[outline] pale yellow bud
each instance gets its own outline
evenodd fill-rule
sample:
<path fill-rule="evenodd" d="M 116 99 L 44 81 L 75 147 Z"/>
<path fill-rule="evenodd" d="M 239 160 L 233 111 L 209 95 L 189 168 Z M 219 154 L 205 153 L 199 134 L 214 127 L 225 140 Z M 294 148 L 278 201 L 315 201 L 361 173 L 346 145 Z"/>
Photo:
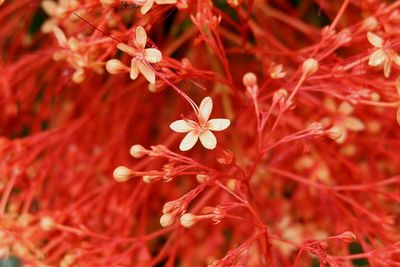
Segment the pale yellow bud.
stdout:
<path fill-rule="evenodd" d="M 356 240 L 357 237 L 356 236 L 353 232 L 349 231 L 346 231 L 344 232 L 340 235 L 342 240 L 347 243 L 350 243 Z"/>
<path fill-rule="evenodd" d="M 133 177 L 134 175 L 134 171 L 124 166 L 119 166 L 114 170 L 113 175 L 114 179 L 118 182 L 123 182 Z"/>
<path fill-rule="evenodd" d="M 143 181 L 144 182 L 148 184 L 153 182 L 159 179 L 160 178 L 159 176 L 151 175 L 145 175 L 142 177 Z"/>
<path fill-rule="evenodd" d="M 197 179 L 198 183 L 203 183 L 209 179 L 211 178 L 207 175 L 205 174 L 197 174 L 196 177 L 196 181 Z"/>
<path fill-rule="evenodd" d="M 330 139 L 336 140 L 340 138 L 342 135 L 342 131 L 341 127 L 335 126 L 332 127 L 326 131 L 327 135 Z"/>
<path fill-rule="evenodd" d="M 50 231 L 54 229 L 56 224 L 53 218 L 46 216 L 47 217 L 43 217 L 40 221 L 40 228 L 44 231 Z"/>
<path fill-rule="evenodd" d="M 174 220 L 174 216 L 173 216 L 169 213 L 165 213 L 167 214 L 162 215 L 160 219 L 160 225 L 165 228 L 166 227 L 168 227 L 173 224 Z"/>
<path fill-rule="evenodd" d="M 106 64 L 106 69 L 109 73 L 114 75 L 115 74 L 121 73 L 121 72 L 125 71 L 127 67 L 120 61 L 116 59 L 110 59 L 112 60 L 108 60 Z"/>
<path fill-rule="evenodd" d="M 310 58 L 306 60 L 305 60 L 303 64 L 302 69 L 303 75 L 308 76 L 312 75 L 314 73 L 318 70 L 319 65 L 317 61 L 318 60 L 312 59 L 314 58 Z"/>
<path fill-rule="evenodd" d="M 249 72 L 244 75 L 242 80 L 244 85 L 247 87 L 253 87 L 257 85 L 257 78 L 255 74 L 251 72 Z"/>
<path fill-rule="evenodd" d="M 141 158 L 146 155 L 147 155 L 147 150 L 142 146 L 138 144 L 134 145 L 130 148 L 130 155 L 135 158 Z"/>
<path fill-rule="evenodd" d="M 197 216 L 193 214 L 189 213 L 185 213 L 187 214 L 182 215 L 180 219 L 180 222 L 183 227 L 187 228 L 191 228 L 197 221 Z"/>
<path fill-rule="evenodd" d="M 278 102 L 276 101 L 283 102 L 287 99 L 288 94 L 287 90 L 286 90 L 282 88 L 280 89 L 274 93 L 273 98 L 273 102 Z"/>

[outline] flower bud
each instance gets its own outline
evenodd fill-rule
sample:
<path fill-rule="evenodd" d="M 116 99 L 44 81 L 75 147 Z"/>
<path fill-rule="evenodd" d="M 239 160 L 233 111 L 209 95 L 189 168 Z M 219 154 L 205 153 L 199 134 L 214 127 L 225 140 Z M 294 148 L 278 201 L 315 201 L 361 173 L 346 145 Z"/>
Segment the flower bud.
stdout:
<path fill-rule="evenodd" d="M 209 179 L 211 178 L 207 175 L 205 174 L 197 174 L 196 177 L 196 179 L 200 184 L 203 183 Z"/>
<path fill-rule="evenodd" d="M 160 225 L 165 228 L 166 227 L 168 227 L 173 224 L 174 220 L 174 217 L 169 213 L 165 213 L 167 214 L 163 214 L 160 219 Z"/>
<path fill-rule="evenodd" d="M 142 178 L 145 183 L 149 184 L 156 181 L 160 179 L 160 177 L 156 175 L 144 175 Z"/>
<path fill-rule="evenodd" d="M 126 70 L 127 67 L 120 61 L 116 59 L 110 59 L 112 60 L 108 60 L 106 64 L 106 70 L 111 74 L 117 74 L 125 70 Z"/>
<path fill-rule="evenodd" d="M 282 88 L 280 89 L 274 93 L 273 98 L 273 102 L 278 102 L 283 104 L 285 101 L 288 95 L 288 92 L 284 89 Z"/>
<path fill-rule="evenodd" d="M 310 58 L 306 60 L 303 63 L 302 69 L 303 75 L 308 76 L 312 75 L 314 73 L 318 70 L 319 65 L 317 61 L 318 60 L 312 59 L 314 58 Z"/>
<path fill-rule="evenodd" d="M 361 28 L 368 31 L 372 31 L 376 29 L 378 26 L 378 22 L 376 18 L 372 16 L 371 16 L 367 18 L 362 22 L 362 24 Z"/>
<path fill-rule="evenodd" d="M 44 217 L 40 220 L 40 228 L 44 231 L 50 231 L 54 229 L 55 227 L 55 223 L 54 219 L 48 216 Z"/>
<path fill-rule="evenodd" d="M 334 126 L 332 127 L 326 131 L 327 136 L 331 139 L 334 140 L 335 140 L 339 139 L 342 135 L 342 128 L 338 126 Z"/>
<path fill-rule="evenodd" d="M 247 87 L 252 87 L 257 86 L 257 78 L 255 74 L 251 72 L 249 72 L 244 75 L 242 80 L 244 85 Z"/>
<path fill-rule="evenodd" d="M 135 158 L 141 158 L 147 155 L 147 150 L 142 146 L 138 144 L 134 145 L 130 148 L 130 155 Z"/>
<path fill-rule="evenodd" d="M 344 242 L 349 243 L 350 243 L 356 240 L 357 237 L 356 236 L 353 232 L 349 231 L 347 231 L 343 232 L 340 236 L 340 237 Z"/>
<path fill-rule="evenodd" d="M 134 171 L 124 166 L 119 166 L 114 170 L 113 175 L 114 179 L 118 182 L 123 182 L 133 177 L 134 175 Z"/>
<path fill-rule="evenodd" d="M 180 219 L 180 222 L 183 227 L 187 228 L 191 228 L 197 221 L 197 216 L 194 216 L 196 215 L 189 213 L 185 213 L 187 214 L 182 215 Z"/>

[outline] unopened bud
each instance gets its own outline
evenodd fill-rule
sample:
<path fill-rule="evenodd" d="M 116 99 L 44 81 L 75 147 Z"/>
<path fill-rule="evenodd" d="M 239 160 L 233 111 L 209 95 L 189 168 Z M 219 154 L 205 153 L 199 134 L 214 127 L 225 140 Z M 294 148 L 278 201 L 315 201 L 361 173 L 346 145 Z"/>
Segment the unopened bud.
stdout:
<path fill-rule="evenodd" d="M 361 28 L 368 31 L 372 31 L 376 29 L 378 26 L 378 22 L 376 18 L 372 16 L 371 16 L 367 18 L 362 22 L 362 24 Z"/>
<path fill-rule="evenodd" d="M 134 175 L 134 171 L 124 166 L 119 166 L 114 170 L 113 175 L 114 179 L 118 182 L 123 182 L 133 177 Z"/>
<path fill-rule="evenodd" d="M 141 158 L 146 155 L 147 155 L 147 150 L 142 146 L 138 144 L 134 145 L 130 148 L 130 155 L 135 158 Z"/>
<path fill-rule="evenodd" d="M 174 220 L 174 216 L 173 216 L 169 213 L 165 213 L 167 214 L 163 214 L 160 219 L 160 225 L 165 228 L 166 227 L 168 227 L 173 224 Z"/>
<path fill-rule="evenodd" d="M 83 69 L 81 68 L 79 69 L 78 69 L 73 73 L 72 77 L 72 81 L 76 83 L 78 83 L 78 84 L 83 82 L 85 78 L 85 74 Z"/>
<path fill-rule="evenodd" d="M 244 85 L 247 87 L 250 87 L 257 86 L 257 78 L 255 74 L 251 72 L 249 72 L 244 75 L 242 80 Z"/>
<path fill-rule="evenodd" d="M 160 179 L 160 177 L 155 175 L 144 175 L 142 178 L 145 183 L 149 184 L 156 181 Z"/>
<path fill-rule="evenodd" d="M 40 228 L 44 231 L 50 231 L 54 229 L 55 227 L 55 222 L 53 218 L 46 216 L 47 217 L 43 217 L 40 221 Z"/>
<path fill-rule="evenodd" d="M 106 64 L 106 70 L 111 74 L 117 74 L 125 70 L 126 70 L 127 67 L 120 61 L 116 59 L 110 59 L 112 60 L 108 60 Z"/>
<path fill-rule="evenodd" d="M 204 183 L 206 181 L 210 179 L 210 177 L 208 175 L 204 174 L 197 174 L 196 176 L 196 180 L 200 183 Z"/>
<path fill-rule="evenodd" d="M 334 126 L 332 127 L 326 131 L 327 136 L 331 139 L 335 140 L 339 139 L 342 135 L 342 131 L 341 127 L 337 126 Z"/>
<path fill-rule="evenodd" d="M 350 243 L 356 240 L 357 237 L 356 236 L 353 232 L 349 231 L 344 231 L 346 232 L 343 232 L 340 236 L 343 241 L 347 243 Z"/>
<path fill-rule="evenodd" d="M 189 213 L 185 213 L 187 214 L 182 215 L 180 219 L 180 222 L 183 227 L 187 228 L 191 228 L 197 221 L 197 216 L 193 214 Z"/>
<path fill-rule="evenodd" d="M 285 101 L 288 95 L 288 92 L 284 89 L 280 89 L 274 93 L 273 98 L 273 102 L 279 102 L 283 104 Z"/>
<path fill-rule="evenodd" d="M 314 58 L 310 58 L 306 60 L 305 60 L 303 64 L 302 69 L 303 75 L 308 76 L 312 75 L 314 73 L 318 70 L 319 65 L 317 61 L 318 60 L 312 59 Z"/>

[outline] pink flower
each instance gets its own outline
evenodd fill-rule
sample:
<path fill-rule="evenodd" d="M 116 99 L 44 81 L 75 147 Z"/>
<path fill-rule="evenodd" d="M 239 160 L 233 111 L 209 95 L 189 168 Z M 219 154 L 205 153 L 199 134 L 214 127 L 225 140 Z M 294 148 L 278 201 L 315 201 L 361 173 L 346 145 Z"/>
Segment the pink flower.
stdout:
<path fill-rule="evenodd" d="M 180 133 L 187 133 L 183 140 L 181 142 L 179 147 L 181 151 L 186 151 L 191 149 L 197 142 L 199 138 L 203 146 L 207 149 L 213 149 L 216 147 L 217 141 L 212 131 L 221 131 L 229 127 L 230 123 L 230 119 L 213 119 L 209 120 L 210 115 L 212 111 L 213 105 L 212 99 L 209 97 L 205 97 L 200 104 L 199 109 L 196 115 L 197 117 L 197 122 L 192 120 L 186 119 L 179 120 L 175 121 L 170 124 L 170 128 L 174 131 Z"/>

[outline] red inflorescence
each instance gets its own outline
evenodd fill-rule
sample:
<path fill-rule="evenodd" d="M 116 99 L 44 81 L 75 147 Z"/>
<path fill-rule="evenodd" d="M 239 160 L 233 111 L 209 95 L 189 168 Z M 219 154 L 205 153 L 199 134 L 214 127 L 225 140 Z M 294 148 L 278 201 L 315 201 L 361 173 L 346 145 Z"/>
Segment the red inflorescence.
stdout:
<path fill-rule="evenodd" d="M 0 0 L 0 265 L 13 263 L 28 267 L 58 266 L 63 267 L 188 266 L 277 266 L 333 266 L 400 266 L 400 1 L 368 0 L 319 1 L 313 0 Z"/>

